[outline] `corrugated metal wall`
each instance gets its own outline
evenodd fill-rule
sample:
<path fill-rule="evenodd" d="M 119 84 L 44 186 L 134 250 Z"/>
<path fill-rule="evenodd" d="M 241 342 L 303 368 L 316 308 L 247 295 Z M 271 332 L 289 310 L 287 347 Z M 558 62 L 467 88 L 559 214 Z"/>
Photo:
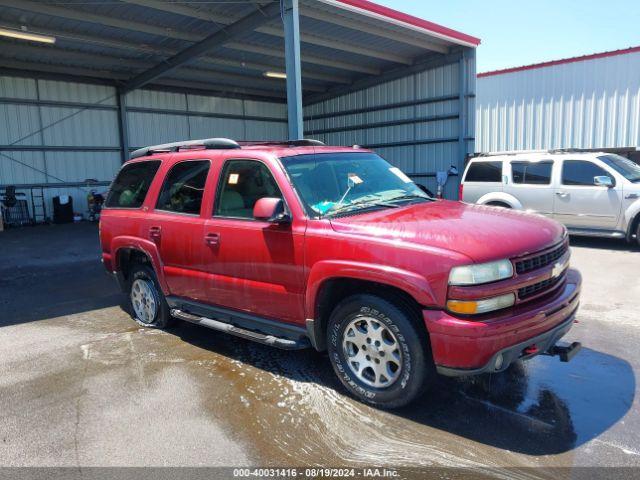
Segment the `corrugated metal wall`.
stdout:
<path fill-rule="evenodd" d="M 434 192 L 436 191 L 435 171 L 447 170 L 454 164 L 461 172 L 465 155 L 474 151 L 473 140 L 474 129 L 473 122 L 474 103 L 475 81 L 475 57 L 471 54 L 465 58 L 462 73 L 460 61 L 431 69 L 403 78 L 331 99 L 305 107 L 305 129 L 306 135 L 334 145 L 361 145 L 371 147 L 382 156 Z M 457 198 L 458 177 L 450 177 L 444 192 L 445 198 Z M 461 98 L 461 79 L 465 79 Z M 461 133 L 461 111 L 464 131 Z"/>
<path fill-rule="evenodd" d="M 640 52 L 636 52 L 478 78 L 477 82 L 476 147 L 477 152 L 535 149 L 638 147 L 640 142 Z"/>
<path fill-rule="evenodd" d="M 87 178 L 105 182 L 111 181 L 121 163 L 116 92 L 113 87 L 106 86 L 16 77 L 0 77 L 0 158 L 0 185 L 21 184 L 53 184 L 61 182 L 84 182 Z M 286 106 L 272 103 L 142 90 L 129 93 L 126 98 L 130 148 L 135 148 L 151 144 L 216 136 L 254 140 L 286 137 Z M 64 194 L 73 195 L 75 211 L 87 213 L 86 195 L 92 187 L 46 188 L 46 211 L 51 216 L 53 196 Z M 98 187 L 99 192 L 107 187 Z"/>

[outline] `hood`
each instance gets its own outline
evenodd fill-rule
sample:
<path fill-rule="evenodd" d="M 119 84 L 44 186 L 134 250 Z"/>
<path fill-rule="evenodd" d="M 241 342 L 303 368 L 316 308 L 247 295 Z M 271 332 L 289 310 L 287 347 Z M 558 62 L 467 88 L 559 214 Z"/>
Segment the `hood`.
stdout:
<path fill-rule="evenodd" d="M 450 201 L 436 201 L 393 209 L 387 209 L 368 213 L 330 219 L 331 225 L 336 232 L 405 242 L 440 248 L 464 254 L 479 263 L 505 258 L 510 258 L 538 251 L 561 241 L 565 232 L 564 227 L 556 222 L 541 216 L 501 208 L 473 205 Z"/>

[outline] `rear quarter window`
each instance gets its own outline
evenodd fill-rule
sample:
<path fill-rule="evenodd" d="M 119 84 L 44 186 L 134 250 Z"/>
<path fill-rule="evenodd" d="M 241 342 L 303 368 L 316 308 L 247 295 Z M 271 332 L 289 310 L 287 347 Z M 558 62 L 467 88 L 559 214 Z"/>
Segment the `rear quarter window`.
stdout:
<path fill-rule="evenodd" d="M 465 177 L 465 182 L 484 182 L 486 183 L 491 182 L 502 183 L 502 162 L 498 161 L 482 162 L 477 162 L 471 163 Z"/>
<path fill-rule="evenodd" d="M 148 191 L 161 163 L 160 161 L 144 161 L 126 165 L 122 168 L 111 186 L 105 205 L 109 208 L 140 208 L 144 202 Z"/>

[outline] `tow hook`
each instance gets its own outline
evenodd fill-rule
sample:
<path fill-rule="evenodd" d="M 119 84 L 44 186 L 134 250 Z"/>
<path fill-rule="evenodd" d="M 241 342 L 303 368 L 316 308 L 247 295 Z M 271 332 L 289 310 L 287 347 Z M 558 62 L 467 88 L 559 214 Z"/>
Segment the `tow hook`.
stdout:
<path fill-rule="evenodd" d="M 574 342 L 567 346 L 556 345 L 552 347 L 543 354 L 553 356 L 558 356 L 561 362 L 568 362 L 581 350 L 582 346 L 580 342 Z"/>

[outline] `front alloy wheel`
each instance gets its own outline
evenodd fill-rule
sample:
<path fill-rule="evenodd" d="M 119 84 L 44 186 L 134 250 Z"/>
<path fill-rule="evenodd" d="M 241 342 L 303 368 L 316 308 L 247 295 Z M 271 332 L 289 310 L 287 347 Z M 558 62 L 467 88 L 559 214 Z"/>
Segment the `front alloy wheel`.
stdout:
<path fill-rule="evenodd" d="M 349 323 L 344 331 L 342 344 L 347 363 L 354 376 L 367 385 L 377 388 L 389 387 L 400 378 L 402 367 L 402 353 L 397 339 L 394 333 L 382 323 L 371 317 L 359 317 Z"/>
<path fill-rule="evenodd" d="M 327 341 L 329 357 L 336 374 L 349 393 L 366 403 L 381 408 L 398 408 L 411 402 L 434 380 L 435 370 L 426 329 L 420 323 L 418 313 L 401 299 L 386 299 L 370 294 L 357 294 L 345 299 L 336 306 L 329 318 L 327 328 Z"/>

